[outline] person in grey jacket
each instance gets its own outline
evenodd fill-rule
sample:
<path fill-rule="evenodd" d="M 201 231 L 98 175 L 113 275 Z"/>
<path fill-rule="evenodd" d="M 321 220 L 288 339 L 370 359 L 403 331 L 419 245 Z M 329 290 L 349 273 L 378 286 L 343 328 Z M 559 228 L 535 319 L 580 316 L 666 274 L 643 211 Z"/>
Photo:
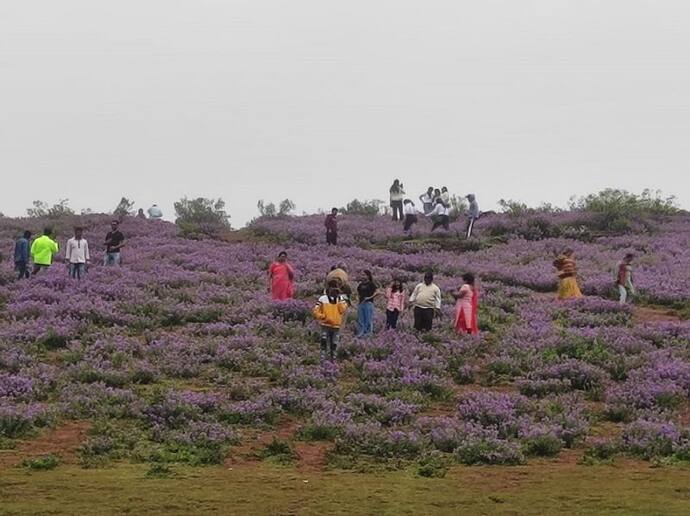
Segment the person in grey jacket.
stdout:
<path fill-rule="evenodd" d="M 472 233 L 475 221 L 479 218 L 480 214 L 479 207 L 474 194 L 468 194 L 466 197 L 469 203 L 468 216 L 468 221 L 466 231 L 466 238 L 469 239 L 472 235 Z"/>
<path fill-rule="evenodd" d="M 30 239 L 32 235 L 30 231 L 24 231 L 22 236 L 18 238 L 15 244 L 14 255 L 15 270 L 18 272 L 18 279 L 29 278 L 30 275 L 28 265 L 29 267 L 30 251 Z"/>

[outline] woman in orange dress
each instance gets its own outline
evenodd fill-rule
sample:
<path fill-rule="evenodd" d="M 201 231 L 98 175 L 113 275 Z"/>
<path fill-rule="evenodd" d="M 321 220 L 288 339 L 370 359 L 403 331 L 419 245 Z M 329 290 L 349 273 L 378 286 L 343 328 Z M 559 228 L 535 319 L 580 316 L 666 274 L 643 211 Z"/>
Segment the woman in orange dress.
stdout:
<path fill-rule="evenodd" d="M 456 299 L 455 328 L 458 333 L 476 335 L 478 334 L 478 290 L 475 284 L 475 277 L 472 273 L 467 273 L 462 276 L 463 284 L 454 295 Z"/>
<path fill-rule="evenodd" d="M 287 252 L 280 252 L 276 261 L 272 263 L 269 269 L 268 280 L 268 290 L 271 294 L 273 300 L 284 300 L 294 298 L 294 270 L 291 265 L 287 262 Z"/>

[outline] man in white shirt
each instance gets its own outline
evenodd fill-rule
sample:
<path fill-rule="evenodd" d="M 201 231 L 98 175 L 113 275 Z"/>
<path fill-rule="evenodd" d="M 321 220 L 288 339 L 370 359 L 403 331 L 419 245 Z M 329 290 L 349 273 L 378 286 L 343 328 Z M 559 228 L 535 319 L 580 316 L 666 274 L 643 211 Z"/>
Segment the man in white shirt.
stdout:
<path fill-rule="evenodd" d="M 403 207 L 404 220 L 404 224 L 403 228 L 405 233 L 408 234 L 410 233 L 413 224 L 417 223 L 417 211 L 413 202 L 409 199 L 405 199 Z"/>
<path fill-rule="evenodd" d="M 74 227 L 74 237 L 67 241 L 65 258 L 68 265 L 69 275 L 72 278 L 81 279 L 83 275 L 86 271 L 87 265 L 90 259 L 89 249 L 87 240 L 83 238 L 83 228 L 79 227 Z"/>
<path fill-rule="evenodd" d="M 158 204 L 153 204 L 148 210 L 148 214 L 150 219 L 154 220 L 158 220 L 162 219 L 163 214 L 161 209 L 156 205 Z"/>
<path fill-rule="evenodd" d="M 434 208 L 429 215 L 433 221 L 432 232 L 437 228 L 442 226 L 445 230 L 449 231 L 449 210 L 444 204 L 441 198 L 437 198 Z"/>
<path fill-rule="evenodd" d="M 427 272 L 424 277 L 424 282 L 417 285 L 413 291 L 410 300 L 410 305 L 414 310 L 414 328 L 418 331 L 430 331 L 432 327 L 434 316 L 441 309 L 441 292 L 439 287 L 433 283 L 433 272 Z"/>

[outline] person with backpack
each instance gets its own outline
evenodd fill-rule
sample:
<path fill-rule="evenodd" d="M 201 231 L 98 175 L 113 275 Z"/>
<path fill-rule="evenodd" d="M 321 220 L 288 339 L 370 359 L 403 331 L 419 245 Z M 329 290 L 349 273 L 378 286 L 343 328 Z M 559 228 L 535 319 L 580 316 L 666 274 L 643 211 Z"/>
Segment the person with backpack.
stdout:
<path fill-rule="evenodd" d="M 577 268 L 574 256 L 574 251 L 571 249 L 567 249 L 553 261 L 553 266 L 557 269 L 558 281 L 558 299 L 577 299 L 583 297 L 577 282 Z"/>
<path fill-rule="evenodd" d="M 403 216 L 403 199 L 405 194 L 402 183 L 396 178 L 389 190 L 390 198 L 390 204 L 392 211 L 392 220 L 395 221 L 402 220 Z"/>
<path fill-rule="evenodd" d="M 54 256 L 59 252 L 59 244 L 52 238 L 53 234 L 52 228 L 46 227 L 43 232 L 42 236 L 38 238 L 32 243 L 30 252 L 34 264 L 32 272 L 32 275 L 35 275 L 43 269 L 49 268 L 52 264 Z"/>
<path fill-rule="evenodd" d="M 87 269 L 90 258 L 88 242 L 83 237 L 83 227 L 74 227 L 74 237 L 67 241 L 65 253 L 65 260 L 67 264 L 70 278 L 77 279 L 81 279 Z"/>
<path fill-rule="evenodd" d="M 627 253 L 618 265 L 616 283 L 619 294 L 619 304 L 624 306 L 629 298 L 637 294 L 633 283 L 632 262 L 635 256 L 631 253 Z"/>
<path fill-rule="evenodd" d="M 29 267 L 30 255 L 30 240 L 32 233 L 28 230 L 23 232 L 22 236 L 16 240 L 14 251 L 14 260 L 15 270 L 18 274 L 18 279 L 25 279 L 30 277 Z"/>
<path fill-rule="evenodd" d="M 321 327 L 320 355 L 322 363 L 329 360 L 334 362 L 339 341 L 339 334 L 348 305 L 334 281 L 327 288 L 326 294 L 322 295 L 318 300 L 312 311 L 315 318 L 319 323 Z"/>

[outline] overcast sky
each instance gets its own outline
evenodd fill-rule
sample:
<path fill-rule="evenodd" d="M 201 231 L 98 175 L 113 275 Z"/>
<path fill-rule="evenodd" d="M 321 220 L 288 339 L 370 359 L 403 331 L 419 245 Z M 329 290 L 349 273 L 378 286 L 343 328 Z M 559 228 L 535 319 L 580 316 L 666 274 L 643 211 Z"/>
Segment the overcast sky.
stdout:
<path fill-rule="evenodd" d="M 51 202 L 67 197 L 75 209 L 112 210 L 123 194 L 145 208 L 155 201 L 172 217 L 172 202 L 182 196 L 224 197 L 236 227 L 256 214 L 256 200 L 292 199 L 300 212 L 340 206 L 354 198 L 386 198 L 391 179 L 399 177 L 416 197 L 429 185 L 448 186 L 453 194 L 476 192 L 482 209 L 492 209 L 499 198 L 565 204 L 570 196 L 615 186 L 638 192 L 647 186 L 677 196 L 681 204 L 690 209 L 690 4 L 684 0 L 473 0 L 347 0 L 3 0 L 0 4 L 0 212 L 20 216 L 35 198 Z"/>

